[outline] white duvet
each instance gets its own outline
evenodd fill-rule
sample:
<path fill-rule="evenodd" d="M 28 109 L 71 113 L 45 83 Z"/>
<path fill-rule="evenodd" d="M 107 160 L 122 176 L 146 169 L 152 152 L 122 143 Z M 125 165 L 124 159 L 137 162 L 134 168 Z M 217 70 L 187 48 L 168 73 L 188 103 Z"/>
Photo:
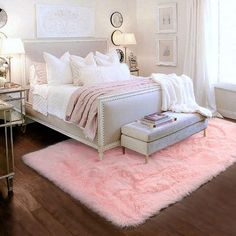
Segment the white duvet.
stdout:
<path fill-rule="evenodd" d="M 74 91 L 80 87 L 81 86 L 76 86 L 72 84 L 54 85 L 43 84 L 39 85 L 37 84 L 35 85 L 31 85 L 32 101 L 32 106 L 34 110 L 46 116 L 49 114 L 53 115 L 61 119 L 65 120 L 67 106 L 69 102 L 70 98 Z M 136 79 L 142 78 L 143 77 L 130 76 Z"/>
<path fill-rule="evenodd" d="M 71 84 L 63 85 L 52 85 L 45 84 L 41 85 L 35 85 L 32 90 L 33 97 L 32 99 L 32 103 L 33 109 L 45 115 L 45 116 L 49 114 L 53 115 L 61 119 L 65 120 L 65 118 L 67 106 L 69 102 L 70 97 L 75 90 L 79 88 L 78 86 L 75 86 Z"/>

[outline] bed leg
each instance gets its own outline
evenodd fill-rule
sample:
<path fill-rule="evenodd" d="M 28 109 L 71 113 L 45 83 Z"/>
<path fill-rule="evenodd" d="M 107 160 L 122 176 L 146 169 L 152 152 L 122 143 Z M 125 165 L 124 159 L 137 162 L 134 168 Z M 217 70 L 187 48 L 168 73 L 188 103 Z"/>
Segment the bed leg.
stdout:
<path fill-rule="evenodd" d="M 145 155 L 145 164 L 147 164 L 148 163 L 149 155 Z"/>
<path fill-rule="evenodd" d="M 207 135 L 207 129 L 204 129 L 204 137 L 208 136 Z"/>

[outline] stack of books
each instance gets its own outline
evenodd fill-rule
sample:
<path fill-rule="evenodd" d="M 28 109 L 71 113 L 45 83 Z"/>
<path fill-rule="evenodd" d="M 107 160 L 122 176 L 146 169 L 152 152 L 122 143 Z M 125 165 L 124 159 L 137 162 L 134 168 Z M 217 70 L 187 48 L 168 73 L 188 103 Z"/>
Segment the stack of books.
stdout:
<path fill-rule="evenodd" d="M 141 119 L 140 122 L 141 123 L 145 125 L 146 125 L 151 128 L 155 128 L 169 123 L 173 122 L 177 120 L 177 118 L 171 116 L 165 113 L 154 113 L 152 114 L 151 114 L 144 116 L 145 117 Z"/>

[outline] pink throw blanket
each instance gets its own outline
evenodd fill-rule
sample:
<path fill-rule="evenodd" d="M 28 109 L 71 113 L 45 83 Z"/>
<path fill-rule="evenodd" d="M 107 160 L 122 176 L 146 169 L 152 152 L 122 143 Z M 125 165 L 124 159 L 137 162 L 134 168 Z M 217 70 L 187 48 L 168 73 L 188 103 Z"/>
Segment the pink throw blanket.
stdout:
<path fill-rule="evenodd" d="M 69 102 L 66 113 L 66 120 L 70 122 L 74 123 L 83 130 L 85 136 L 91 140 L 94 140 L 97 131 L 98 121 L 97 123 L 98 103 L 98 98 L 105 95 L 110 95 L 119 94 L 125 92 L 138 90 L 152 87 L 157 84 L 150 79 L 137 79 L 135 80 L 131 80 L 119 82 L 112 82 L 104 84 L 95 85 L 89 86 L 83 86 L 82 88 L 78 88 L 72 95 Z"/>

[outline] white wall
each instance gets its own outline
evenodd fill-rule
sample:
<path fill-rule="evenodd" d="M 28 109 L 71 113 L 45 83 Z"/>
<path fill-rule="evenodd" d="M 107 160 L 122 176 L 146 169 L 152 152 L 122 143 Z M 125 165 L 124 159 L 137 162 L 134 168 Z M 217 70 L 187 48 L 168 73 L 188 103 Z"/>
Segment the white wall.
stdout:
<path fill-rule="evenodd" d="M 141 74 L 148 76 L 153 72 L 164 73 L 174 73 L 181 74 L 183 69 L 183 62 L 185 50 L 186 24 L 186 0 L 177 0 L 173 1 L 165 0 L 137 0 L 137 41 L 138 45 L 137 49 L 139 64 L 141 70 Z M 176 67 L 157 66 L 157 36 L 158 38 L 157 29 L 157 8 L 158 4 L 164 3 L 168 3 L 170 2 L 177 2 L 177 6 L 178 16 L 177 14 L 178 22 L 177 42 L 178 52 L 178 57 L 177 61 L 178 63 Z"/>
<path fill-rule="evenodd" d="M 118 11 L 122 13 L 124 21 L 122 27 L 118 29 L 125 32 L 133 32 L 136 27 L 136 0 L 68 0 L 7 0 L 0 2 L 0 8 L 2 8 L 7 12 L 8 16 L 8 22 L 0 31 L 4 32 L 8 37 L 19 37 L 23 39 L 36 39 L 36 29 L 35 8 L 35 4 L 60 4 L 85 6 L 90 7 L 94 7 L 96 16 L 95 33 L 96 38 L 108 38 L 109 48 L 113 47 L 110 38 L 112 33 L 115 29 L 110 22 L 110 16 L 114 11 Z M 14 57 L 12 61 L 12 69 L 13 67 L 12 76 L 12 80 L 16 82 L 20 82 L 23 76 L 22 67 L 22 60 L 19 59 L 19 57 Z"/>
<path fill-rule="evenodd" d="M 142 75 L 149 75 L 153 72 L 166 73 L 175 73 L 180 74 L 182 73 L 185 48 L 186 26 L 185 27 L 186 15 L 186 0 L 174 0 L 177 2 L 178 14 L 178 31 L 177 35 L 178 39 L 178 64 L 176 67 L 156 66 L 157 54 L 157 8 L 158 4 L 172 2 L 169 0 L 10 0 L 0 2 L 0 8 L 5 9 L 8 15 L 8 22 L 6 26 L 0 30 L 4 32 L 11 37 L 20 37 L 24 39 L 35 39 L 36 37 L 35 4 L 66 4 L 95 7 L 96 16 L 95 37 L 108 38 L 110 47 L 112 47 L 110 36 L 115 29 L 110 23 L 110 15 L 115 11 L 119 11 L 123 14 L 124 22 L 120 30 L 124 32 L 135 32 L 137 40 L 137 45 L 128 48 L 135 51 L 138 57 L 138 62 Z"/>
<path fill-rule="evenodd" d="M 123 25 L 119 30 L 128 31 L 134 31 L 136 24 L 136 0 L 74 0 L 9 0 L 5 1 L 0 1 L 0 8 L 2 8 L 7 12 L 8 16 L 8 22 L 6 26 L 0 30 L 0 31 L 5 32 L 8 36 L 13 37 L 20 37 L 24 39 L 32 39 L 36 38 L 36 32 L 35 9 L 35 4 L 60 4 L 85 6 L 94 7 L 96 15 L 95 37 L 110 38 L 111 32 L 116 29 L 110 24 L 110 15 L 115 11 L 120 11 L 123 15 L 124 21 Z"/>

